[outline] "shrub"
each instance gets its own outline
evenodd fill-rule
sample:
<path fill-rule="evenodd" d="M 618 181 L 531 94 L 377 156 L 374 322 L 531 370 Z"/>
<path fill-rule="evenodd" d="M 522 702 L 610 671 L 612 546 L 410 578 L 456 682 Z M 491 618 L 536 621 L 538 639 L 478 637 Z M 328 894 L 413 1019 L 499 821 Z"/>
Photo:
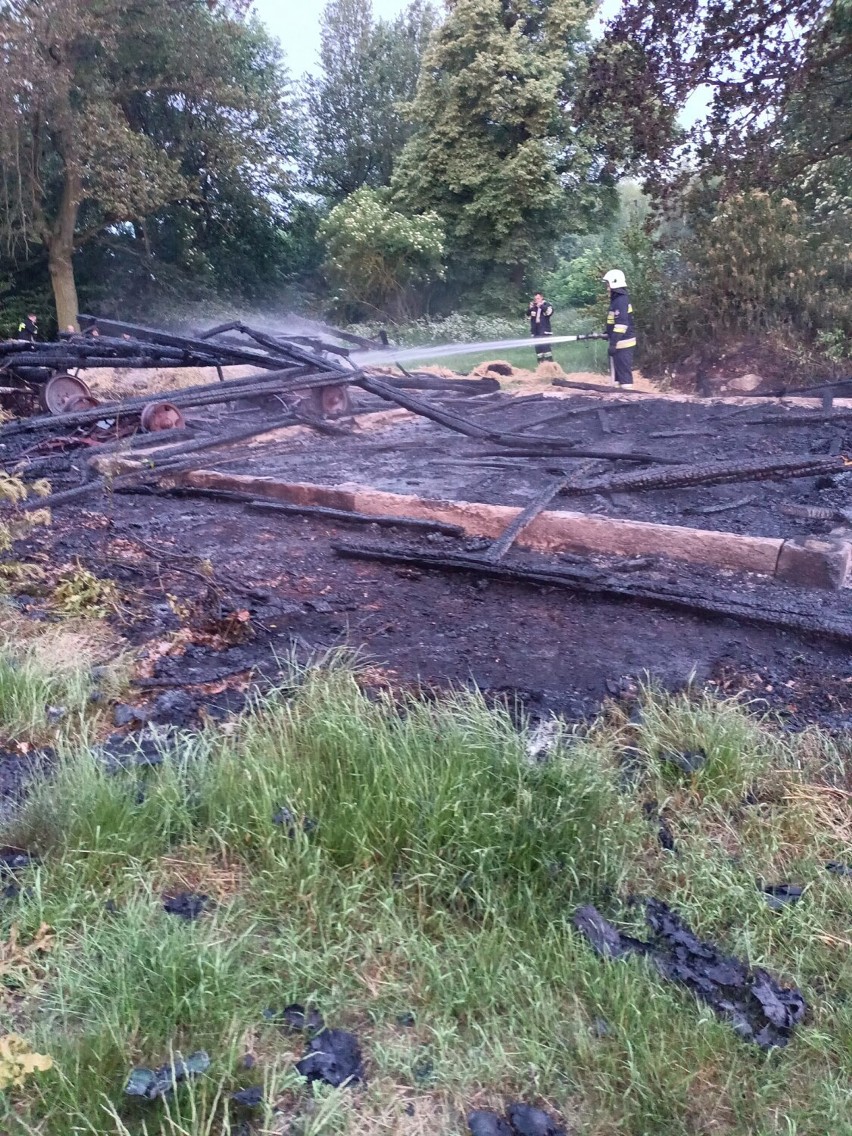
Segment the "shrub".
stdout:
<path fill-rule="evenodd" d="M 397 319 L 418 306 L 418 289 L 443 275 L 444 235 L 441 221 L 433 212 L 411 217 L 395 209 L 388 203 L 386 193 L 363 187 L 333 209 L 320 228 L 320 236 L 327 245 L 326 271 L 337 289 L 336 302 L 351 310 L 387 312 Z"/>

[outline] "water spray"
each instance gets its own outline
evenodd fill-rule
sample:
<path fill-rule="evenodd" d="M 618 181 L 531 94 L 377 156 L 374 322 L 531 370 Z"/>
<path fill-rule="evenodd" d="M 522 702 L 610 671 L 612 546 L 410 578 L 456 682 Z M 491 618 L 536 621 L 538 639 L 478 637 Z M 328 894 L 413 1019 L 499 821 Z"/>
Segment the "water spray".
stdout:
<path fill-rule="evenodd" d="M 440 357 L 466 354 L 488 353 L 518 348 L 550 347 L 555 344 L 607 339 L 605 335 L 596 333 L 574 335 L 531 337 L 472 343 L 456 343 L 431 346 L 425 345 L 402 349 L 394 348 L 379 348 L 373 351 L 358 351 L 350 353 L 349 360 L 356 368 L 376 364 L 403 362 L 426 358 L 433 360 Z"/>

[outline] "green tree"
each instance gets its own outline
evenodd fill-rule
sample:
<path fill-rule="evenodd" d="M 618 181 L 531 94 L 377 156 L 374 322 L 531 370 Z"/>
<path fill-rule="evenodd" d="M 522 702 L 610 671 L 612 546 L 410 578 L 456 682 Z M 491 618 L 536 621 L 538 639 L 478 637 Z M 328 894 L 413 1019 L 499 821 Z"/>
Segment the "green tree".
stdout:
<path fill-rule="evenodd" d="M 787 184 L 791 163 L 778 161 L 778 150 L 791 142 L 784 126 L 791 112 L 808 104 L 821 112 L 809 121 L 809 137 L 797 146 L 800 173 L 806 163 L 852 152 L 849 112 L 849 68 L 852 57 L 852 5 L 849 0 L 709 0 L 697 5 L 694 0 L 624 0 L 603 39 L 590 56 L 583 95 L 578 102 L 578 121 L 594 124 L 614 165 L 642 170 L 649 188 L 659 197 L 689 181 L 699 170 L 722 178 L 730 186 Z M 679 115 L 698 94 L 706 108 L 687 130 L 679 122 Z"/>
<path fill-rule="evenodd" d="M 441 276 L 444 247 L 443 227 L 437 215 L 428 213 L 413 217 L 397 212 L 389 202 L 387 191 L 362 187 L 333 209 L 319 231 L 327 246 L 326 270 L 337 291 L 336 301 L 353 316 L 381 314 L 396 319 L 408 318 L 422 308 L 421 296 L 423 288 Z"/>
<path fill-rule="evenodd" d="M 750 336 L 793 343 L 797 349 L 821 347 L 837 359 L 847 353 L 852 326 L 851 271 L 847 240 L 852 220 L 852 3 L 848 0 L 796 0 L 771 5 L 758 0 L 710 0 L 698 8 L 689 0 L 626 0 L 589 62 L 587 81 L 577 114 L 594 123 L 612 169 L 640 169 L 659 209 L 657 233 L 645 233 L 641 277 L 647 283 L 643 343 L 655 343 L 658 357 Z M 678 114 L 699 89 L 705 96 L 706 110 L 687 131 L 677 123 Z"/>
<path fill-rule="evenodd" d="M 306 80 L 304 170 L 306 183 L 315 193 L 337 202 L 363 186 L 379 187 L 389 183 L 394 162 L 413 130 L 404 116 L 404 105 L 414 97 L 423 51 L 437 20 L 433 7 L 424 0 L 413 0 L 393 21 L 374 20 L 371 0 L 329 0 L 322 15 L 320 59 L 323 73 L 320 78 Z"/>
<path fill-rule="evenodd" d="M 628 235 L 642 231 L 648 218 L 649 202 L 636 183 L 626 179 L 620 182 L 613 194 L 615 203 L 606 225 L 600 232 L 567 236 L 559 243 L 555 267 L 543 280 L 543 292 L 560 309 L 585 307 L 605 301 L 607 293 L 602 278 L 605 272 L 614 267 L 618 267 L 629 273 L 632 296 L 636 294 L 637 267 L 627 247 L 631 242 Z"/>
<path fill-rule="evenodd" d="M 849 235 L 852 230 L 852 23 L 852 1 L 834 2 L 814 51 L 817 57 L 806 81 L 785 103 L 779 124 L 775 180 L 796 203 L 807 220 L 817 273 L 815 293 L 808 300 L 818 328 L 818 339 L 836 356 L 852 357 L 852 259 L 849 255 Z"/>
<path fill-rule="evenodd" d="M 73 260 L 75 252 L 105 233 L 121 236 L 130 225 L 141 243 L 151 245 L 145 223 L 166 206 L 180 201 L 208 211 L 238 181 L 254 190 L 256 202 L 284 180 L 284 162 L 287 156 L 285 88 L 280 61 L 258 33 L 239 20 L 237 8 L 188 0 L 8 0 L 0 5 L 0 31 L 5 68 L 0 78 L 0 166 L 4 207 L 1 223 L 8 257 L 26 257 L 40 250 L 46 255 L 60 327 L 76 323 L 78 302 Z"/>
<path fill-rule="evenodd" d="M 686 356 L 717 357 L 744 341 L 754 345 L 765 344 L 772 355 L 793 348 L 797 354 L 817 350 L 837 360 L 848 357 L 852 318 L 848 286 L 841 284 L 844 271 L 849 276 L 848 237 L 838 232 L 829 241 L 820 214 L 778 191 L 751 189 L 734 192 L 696 212 L 682 211 L 678 218 L 670 209 L 657 217 L 656 227 L 634 221 L 608 236 L 608 260 L 625 269 L 640 330 L 640 351 L 643 364 L 676 364 Z"/>
<path fill-rule="evenodd" d="M 418 128 L 395 167 L 392 185 L 398 206 L 411 213 L 432 210 L 443 219 L 447 232 L 449 269 L 460 286 L 482 280 L 490 273 L 519 287 L 528 271 L 548 256 L 560 232 L 579 225 L 596 201 L 591 184 L 591 155 L 579 132 L 570 128 L 571 102 L 591 5 L 582 0 L 450 0 L 448 16 L 428 48 L 411 114 Z"/>

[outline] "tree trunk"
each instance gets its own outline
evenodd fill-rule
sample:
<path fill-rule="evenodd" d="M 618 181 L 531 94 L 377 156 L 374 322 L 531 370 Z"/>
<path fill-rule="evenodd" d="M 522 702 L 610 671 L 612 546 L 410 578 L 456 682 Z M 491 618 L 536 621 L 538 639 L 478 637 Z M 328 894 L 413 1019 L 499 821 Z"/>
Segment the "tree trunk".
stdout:
<path fill-rule="evenodd" d="M 55 302 L 58 327 L 61 332 L 70 327 L 78 331 L 78 300 L 73 265 L 74 239 L 82 190 L 79 174 L 76 170 L 72 155 L 66 151 L 64 145 L 65 137 L 59 136 L 59 149 L 65 162 L 65 175 L 62 194 L 57 213 L 48 241 L 48 262 Z"/>
<path fill-rule="evenodd" d="M 69 247 L 63 247 L 57 242 L 52 241 L 49 250 L 49 268 L 55 303 L 58 327 L 62 332 L 69 329 L 79 330 L 77 319 L 79 308 L 72 261 L 73 244 Z"/>

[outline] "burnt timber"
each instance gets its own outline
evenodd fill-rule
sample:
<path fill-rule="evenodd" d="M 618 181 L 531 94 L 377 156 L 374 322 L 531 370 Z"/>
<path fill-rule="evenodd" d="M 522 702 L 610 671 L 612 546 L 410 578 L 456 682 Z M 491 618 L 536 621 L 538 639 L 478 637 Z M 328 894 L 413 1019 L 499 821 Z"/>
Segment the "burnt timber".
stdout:
<path fill-rule="evenodd" d="M 557 618 L 552 605 L 595 605 L 615 626 L 630 621 L 624 658 L 644 641 L 637 629 L 666 611 L 696 628 L 685 651 L 700 659 L 732 625 L 746 629 L 736 642 L 790 644 L 805 653 L 848 645 L 850 614 L 846 587 L 833 593 L 809 584 L 715 572 L 663 561 L 656 555 L 606 553 L 531 558 L 525 538 L 546 508 L 578 508 L 595 517 L 676 527 L 688 517 L 703 530 L 789 544 L 818 545 L 836 559 L 852 537 L 849 519 L 852 410 L 837 404 L 828 412 L 777 403 L 757 417 L 720 400 L 624 399 L 587 383 L 518 397 L 500 389 L 494 377 L 476 380 L 394 370 L 391 350 L 387 368 L 359 369 L 357 349 L 376 343 L 317 331 L 288 337 L 234 323 L 187 336 L 87 316 L 84 333 L 53 344 L 0 343 L 0 369 L 11 379 L 21 370 L 93 372 L 192 366 L 217 376 L 166 396 L 186 416 L 186 427 L 146 436 L 138 420 L 151 395 L 114 399 L 74 413 L 21 417 L 0 428 L 3 469 L 25 478 L 50 475 L 54 495 L 21 507 L 53 507 L 56 532 L 85 558 L 85 538 L 75 531 L 74 518 L 107 510 L 120 531 L 125 517 L 165 515 L 218 532 L 217 515 L 246 541 L 254 530 L 285 560 L 307 556 L 302 540 L 319 541 L 308 579 L 344 580 L 346 570 L 364 582 L 360 603 L 397 612 L 396 591 L 414 614 L 418 592 L 440 595 L 430 633 L 443 640 L 442 610 L 477 626 L 474 608 L 457 607 L 452 597 L 489 582 L 495 597 L 510 596 L 526 619 Z M 479 542 L 452 522 L 395 509 L 373 512 L 336 505 L 268 501 L 248 486 L 241 499 L 227 494 L 200 496 L 187 480 L 206 470 L 245 473 L 249 480 L 316 481 L 344 500 L 346 485 L 359 484 L 425 501 L 454 500 L 514 507 L 516 520 Z M 340 545 L 337 526 L 381 526 L 383 544 Z M 411 622 L 407 647 L 384 631 L 372 648 L 398 664 L 418 633 Z M 228 575 L 234 549 L 223 533 L 220 543 L 197 544 Z M 349 392 L 334 410 L 326 410 L 314 397 L 329 388 Z M 574 643 L 568 652 L 582 670 L 582 646 Z M 428 655 L 416 662 L 421 676 L 429 671 Z M 235 366 L 250 372 L 235 378 L 223 372 Z M 354 636 L 371 621 L 365 616 L 354 623 Z M 491 631 L 470 631 L 473 644 Z M 386 626 L 407 624 L 397 613 Z M 518 656 L 516 685 L 525 670 Z M 502 638 L 513 638 L 504 618 Z M 599 648 L 588 638 L 589 658 Z"/>

